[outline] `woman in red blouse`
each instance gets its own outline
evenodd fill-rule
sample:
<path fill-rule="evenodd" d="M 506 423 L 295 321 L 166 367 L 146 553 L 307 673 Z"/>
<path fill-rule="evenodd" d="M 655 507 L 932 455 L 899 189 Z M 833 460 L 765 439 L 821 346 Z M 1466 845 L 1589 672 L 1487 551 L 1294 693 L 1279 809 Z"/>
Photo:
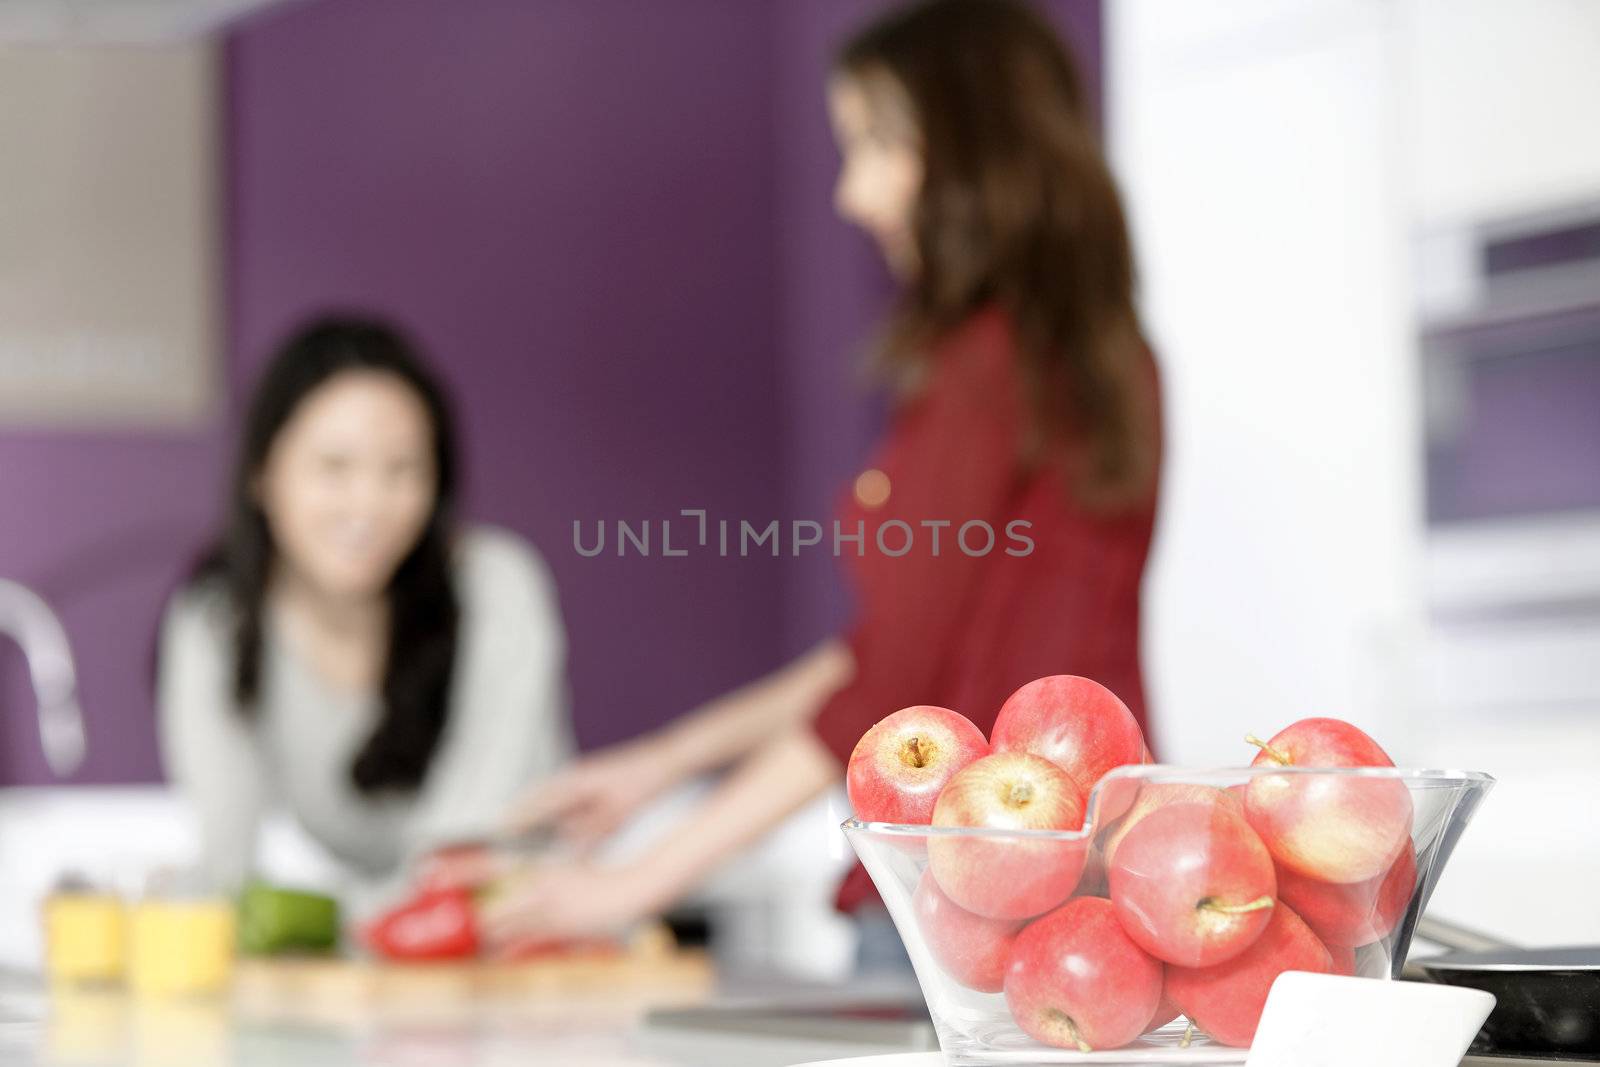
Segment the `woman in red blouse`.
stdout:
<path fill-rule="evenodd" d="M 1115 690 L 1148 730 L 1139 659 L 1139 593 L 1154 517 L 1160 446 L 1157 378 L 1132 305 L 1133 265 L 1123 214 L 1069 57 L 1043 17 L 1012 0 L 932 0 L 892 14 L 862 31 L 843 49 L 828 85 L 828 103 L 843 162 L 835 196 L 839 212 L 872 234 L 903 287 L 880 344 L 879 361 L 899 399 L 888 435 L 840 509 L 841 532 L 865 536 L 844 546 L 861 607 L 851 630 L 774 673 L 644 738 L 591 756 L 531 792 L 517 815 L 525 823 L 556 823 L 574 839 L 602 837 L 664 788 L 712 768 L 733 767 L 695 816 L 624 871 L 579 864 L 547 869 L 491 907 L 485 918 L 491 938 L 568 935 L 608 929 L 667 906 L 724 859 L 837 782 L 857 740 L 875 721 L 903 706 L 932 703 L 957 709 L 988 731 L 1004 698 L 1029 679 L 1056 673 L 1087 674 Z M 859 868 L 840 894 L 848 909 L 871 894 Z"/>

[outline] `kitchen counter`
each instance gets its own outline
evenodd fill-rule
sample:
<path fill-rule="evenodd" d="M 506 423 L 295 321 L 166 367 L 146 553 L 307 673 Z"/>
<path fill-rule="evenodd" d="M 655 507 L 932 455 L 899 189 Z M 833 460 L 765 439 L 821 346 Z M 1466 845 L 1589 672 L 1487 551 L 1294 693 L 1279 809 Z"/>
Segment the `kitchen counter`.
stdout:
<path fill-rule="evenodd" d="M 0 1063 L 58 1067 L 361 1067 L 500 1067 L 780 1067 L 852 1057 L 903 1054 L 882 1062 L 900 1067 L 943 1067 L 938 1053 L 906 1054 L 906 1046 L 734 1034 L 650 1025 L 645 1003 L 595 999 L 491 1000 L 468 1004 L 371 1006 L 358 1012 L 309 1004 L 294 1012 L 264 1015 L 218 1003 L 142 1003 L 117 993 L 49 996 L 33 980 L 0 980 Z M 789 1004 L 836 1002 L 846 996 L 880 1001 L 915 994 L 902 983 L 870 984 L 840 990 L 783 981 L 744 980 L 729 983 L 704 1006 L 713 1008 L 777 1002 Z M 1558 1061 L 1468 1056 L 1461 1067 L 1550 1067 Z"/>
<path fill-rule="evenodd" d="M 49 995 L 34 980 L 15 979 L 0 985 L 0 1063 L 61 1067 L 299 1067 L 342 1067 L 373 1064 L 466 1067 L 538 1064 L 542 1067 L 781 1067 L 810 1061 L 905 1051 L 907 1047 L 693 1031 L 646 1024 L 647 1002 L 622 998 L 490 998 L 468 1003 L 425 1004 L 301 1005 L 292 1010 L 264 1011 L 222 1002 L 148 1002 L 114 992 Z M 750 980 L 726 983 L 708 1002 L 713 1007 L 775 1001 L 802 1002 L 840 996 L 838 992 L 791 982 Z M 863 987 L 851 991 L 867 998 L 907 991 L 897 985 Z"/>

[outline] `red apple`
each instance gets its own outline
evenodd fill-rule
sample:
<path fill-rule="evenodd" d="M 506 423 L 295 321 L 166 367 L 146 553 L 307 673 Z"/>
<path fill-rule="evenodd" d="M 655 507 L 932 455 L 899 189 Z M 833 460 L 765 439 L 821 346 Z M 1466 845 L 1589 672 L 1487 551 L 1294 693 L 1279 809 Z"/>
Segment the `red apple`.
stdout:
<path fill-rule="evenodd" d="M 1234 1047 L 1248 1047 L 1253 1039 L 1273 981 L 1286 970 L 1332 973 L 1333 963 L 1330 953 L 1305 923 L 1280 901 L 1270 912 L 1271 917 L 1266 929 L 1243 953 L 1217 965 L 1199 968 L 1167 967 L 1167 991 L 1194 1025 L 1215 1040 Z"/>
<path fill-rule="evenodd" d="M 1141 819 L 1124 837 L 1109 868 L 1110 897 L 1127 933 L 1141 948 L 1165 962 L 1187 967 L 1204 967 L 1227 960 L 1244 951 L 1266 929 L 1275 900 L 1276 882 L 1270 853 L 1244 819 L 1217 803 L 1181 803 L 1164 806 Z"/>
<path fill-rule="evenodd" d="M 1087 1051 L 1120 1047 L 1139 1037 L 1153 1018 L 1163 991 L 1163 967 L 1126 936 L 1108 900 L 1086 897 L 1075 899 L 1024 928 L 1014 943 L 1004 983 L 1006 1002 L 1016 1023 L 1030 1036 L 1046 1045 Z"/>
<path fill-rule="evenodd" d="M 857 819 L 869 822 L 928 825 L 941 790 L 957 772 L 990 751 L 982 732 L 965 717 L 949 709 L 932 706 L 913 706 L 894 712 L 869 729 L 856 744 L 847 767 L 847 793 Z"/>
<path fill-rule="evenodd" d="M 1089 794 L 1089 817 L 1096 833 L 1111 826 L 1131 809 L 1144 786 L 1141 779 L 1132 777 L 1108 776 L 1100 781 Z"/>
<path fill-rule="evenodd" d="M 1413 809 L 1405 784 L 1394 778 L 1333 774 L 1268 775 L 1252 779 L 1246 791 L 1245 814 L 1282 867 L 1311 878 L 1333 883 L 1358 883 L 1382 875 L 1393 863 L 1409 838 Z M 1249 737 L 1261 750 L 1251 766 L 1274 766 L 1346 768 L 1393 767 L 1392 761 L 1372 739 L 1351 724 L 1328 718 L 1300 720 L 1265 742 Z"/>
<path fill-rule="evenodd" d="M 1326 945 L 1352 948 L 1379 940 L 1387 936 L 1405 912 L 1416 885 L 1417 875 L 1414 850 L 1408 840 L 1392 867 L 1384 874 L 1364 882 L 1340 884 L 1316 881 L 1280 866 L 1278 874 L 1278 892 L 1281 899 L 1295 910 Z"/>
<path fill-rule="evenodd" d="M 1138 822 L 1156 810 L 1171 804 L 1194 803 L 1220 806 L 1242 817 L 1243 808 L 1239 798 L 1224 790 L 1200 784 L 1179 782 L 1167 783 L 1151 782 L 1143 785 L 1122 820 L 1110 829 L 1102 844 L 1108 863 L 1113 859 L 1118 844 Z"/>
<path fill-rule="evenodd" d="M 1088 844 L 1087 839 L 1003 834 L 930 834 L 927 839 L 930 869 L 942 890 L 959 906 L 988 918 L 1025 919 L 1055 907 L 1070 895 L 1083 870 Z M 932 820 L 934 827 L 1009 830 L 1077 831 L 1085 817 L 1082 794 L 1067 773 L 1046 759 L 1022 753 L 996 753 L 969 764 L 949 781 L 936 804 Z"/>
<path fill-rule="evenodd" d="M 1331 969 L 1329 973 L 1347 976 L 1356 976 L 1356 958 L 1354 948 L 1342 946 L 1324 944 L 1331 957 Z"/>
<path fill-rule="evenodd" d="M 1128 708 L 1109 689 L 1089 679 L 1070 675 L 1042 677 L 1021 687 L 1006 700 L 998 713 L 991 740 L 995 752 L 1026 752 L 1051 760 L 1070 774 L 1086 797 L 1103 775 L 1116 766 L 1140 764 L 1146 751 L 1141 730 Z"/>
<path fill-rule="evenodd" d="M 924 872 L 912 897 L 913 910 L 929 951 L 947 975 L 968 988 L 990 993 L 1001 992 L 1009 952 L 1017 934 L 1024 925 L 1022 921 L 985 918 L 958 906 L 943 893 L 929 872 Z"/>
<path fill-rule="evenodd" d="M 1147 785 L 1141 778 L 1108 775 L 1097 782 L 1090 791 L 1090 817 L 1094 831 L 1098 833 L 1113 825 L 1131 809 L 1142 789 Z M 1142 751 L 1141 765 L 1148 765 L 1154 762 L 1147 748 Z"/>
<path fill-rule="evenodd" d="M 1182 1014 L 1181 1010 L 1164 989 L 1156 1009 L 1151 1019 L 1147 1024 L 1143 1032 L 1148 1033 L 1159 1029 L 1172 1021 Z"/>

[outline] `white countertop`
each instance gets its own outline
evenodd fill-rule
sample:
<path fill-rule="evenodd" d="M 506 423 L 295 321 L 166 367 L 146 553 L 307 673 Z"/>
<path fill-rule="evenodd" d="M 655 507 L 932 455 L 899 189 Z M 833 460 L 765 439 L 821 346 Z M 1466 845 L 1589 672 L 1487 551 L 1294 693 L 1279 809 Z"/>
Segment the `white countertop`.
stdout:
<path fill-rule="evenodd" d="M 649 1027 L 644 1023 L 645 1004 L 582 999 L 520 1003 L 490 1000 L 419 1010 L 414 1003 L 403 1012 L 376 1005 L 321 1010 L 313 1004 L 273 1017 L 220 1002 L 141 1001 L 117 992 L 47 995 L 36 983 L 14 980 L 0 986 L 0 1063 L 63 1067 L 351 1067 L 379 1064 L 426 1067 L 510 1067 L 782 1067 L 809 1062 L 904 1051 L 900 1049 L 840 1042 L 744 1036 Z M 770 1000 L 780 987 L 768 983 L 757 996 L 719 996 L 712 1004 Z M 795 985 L 795 997 L 815 999 L 817 988 Z"/>
<path fill-rule="evenodd" d="M 756 1037 L 652 1027 L 644 1023 L 644 1005 L 581 1000 L 512 1003 L 489 1001 L 418 1012 L 413 1004 L 403 1012 L 374 1005 L 358 1012 L 307 1005 L 290 1017 L 252 1017 L 219 1003 L 140 1002 L 119 993 L 50 997 L 36 983 L 0 977 L 0 1064 L 53 1067 L 402 1067 L 820 1067 L 847 1060 L 862 1067 L 942 1067 L 940 1054 L 844 1042 Z M 792 1002 L 805 1003 L 854 994 L 877 1001 L 904 991 L 901 987 L 880 985 L 828 992 L 813 985 L 793 984 Z M 709 1006 L 786 1002 L 783 983 L 745 982 L 743 994 L 716 996 Z M 1556 1061 L 1467 1057 L 1462 1067 L 1531 1067 Z"/>

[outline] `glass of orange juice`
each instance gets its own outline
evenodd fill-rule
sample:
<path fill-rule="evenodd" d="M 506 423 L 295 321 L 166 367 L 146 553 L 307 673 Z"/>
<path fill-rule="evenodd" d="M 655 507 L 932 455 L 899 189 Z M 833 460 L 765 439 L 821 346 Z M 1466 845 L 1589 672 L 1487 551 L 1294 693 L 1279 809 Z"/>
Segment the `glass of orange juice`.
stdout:
<path fill-rule="evenodd" d="M 46 972 L 52 984 L 59 986 L 90 987 L 116 985 L 124 979 L 126 966 L 127 910 L 123 898 L 110 888 L 97 884 L 74 872 L 63 877 L 45 899 L 43 905 Z"/>
<path fill-rule="evenodd" d="M 206 891 L 197 879 L 179 872 L 161 871 L 149 878 L 144 896 L 130 906 L 128 918 L 128 984 L 135 994 L 154 997 L 215 995 L 226 991 L 231 983 L 236 937 L 236 910 L 232 900 Z"/>

